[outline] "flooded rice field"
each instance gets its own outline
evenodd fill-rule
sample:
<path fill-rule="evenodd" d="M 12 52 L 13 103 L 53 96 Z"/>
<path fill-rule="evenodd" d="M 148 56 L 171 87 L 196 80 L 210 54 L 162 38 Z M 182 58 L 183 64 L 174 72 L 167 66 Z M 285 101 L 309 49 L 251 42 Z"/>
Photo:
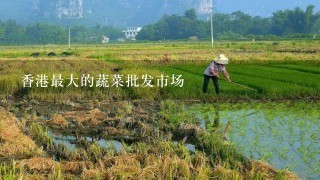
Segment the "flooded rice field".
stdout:
<path fill-rule="evenodd" d="M 279 169 L 288 169 L 295 172 L 301 179 L 320 179 L 320 135 L 319 131 L 320 127 L 320 107 L 318 103 L 295 103 L 287 102 L 285 103 L 269 103 L 247 104 L 227 104 L 217 105 L 205 104 L 193 105 L 188 108 L 194 111 L 203 128 L 215 130 L 214 126 L 218 126 L 221 134 L 229 141 L 235 144 L 238 149 L 248 157 L 252 159 L 257 159 L 265 161 Z"/>

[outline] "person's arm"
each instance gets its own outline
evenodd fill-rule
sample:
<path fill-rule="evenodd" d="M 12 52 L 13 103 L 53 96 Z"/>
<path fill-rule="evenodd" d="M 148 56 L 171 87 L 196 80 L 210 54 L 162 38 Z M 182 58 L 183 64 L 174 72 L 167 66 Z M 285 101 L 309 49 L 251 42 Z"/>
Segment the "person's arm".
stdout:
<path fill-rule="evenodd" d="M 210 70 L 213 75 L 218 77 L 219 78 L 220 78 L 218 72 L 219 71 L 216 71 L 214 66 L 213 63 L 210 65 Z"/>
<path fill-rule="evenodd" d="M 226 79 L 230 82 L 232 82 L 228 73 L 226 69 L 224 67 L 223 73 Z"/>

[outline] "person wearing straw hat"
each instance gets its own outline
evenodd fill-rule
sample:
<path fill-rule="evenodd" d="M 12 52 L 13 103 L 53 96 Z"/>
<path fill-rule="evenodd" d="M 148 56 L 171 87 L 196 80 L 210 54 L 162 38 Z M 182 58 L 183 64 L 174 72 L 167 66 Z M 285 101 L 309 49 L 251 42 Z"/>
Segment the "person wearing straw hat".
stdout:
<path fill-rule="evenodd" d="M 225 67 L 229 62 L 229 60 L 224 54 L 220 54 L 219 56 L 215 58 L 213 62 L 207 67 L 204 73 L 203 94 L 204 93 L 206 93 L 210 79 L 212 78 L 215 89 L 216 94 L 219 95 L 220 92 L 218 80 L 220 78 L 219 73 L 221 73 L 222 72 L 225 77 L 228 80 L 226 81 L 232 82 L 228 73 Z"/>

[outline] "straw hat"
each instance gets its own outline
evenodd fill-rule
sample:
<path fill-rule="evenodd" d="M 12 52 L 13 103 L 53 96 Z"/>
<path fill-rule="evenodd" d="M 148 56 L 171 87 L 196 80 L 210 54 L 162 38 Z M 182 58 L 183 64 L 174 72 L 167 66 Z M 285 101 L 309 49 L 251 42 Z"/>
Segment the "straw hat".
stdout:
<path fill-rule="evenodd" d="M 214 60 L 216 63 L 225 65 L 228 64 L 229 60 L 224 54 L 220 54 L 219 56 L 214 59 Z"/>

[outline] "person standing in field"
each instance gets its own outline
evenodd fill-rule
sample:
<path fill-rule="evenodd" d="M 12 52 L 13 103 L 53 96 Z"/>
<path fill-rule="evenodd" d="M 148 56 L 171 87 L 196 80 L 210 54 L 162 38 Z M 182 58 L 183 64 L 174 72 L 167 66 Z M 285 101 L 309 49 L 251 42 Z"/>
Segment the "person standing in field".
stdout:
<path fill-rule="evenodd" d="M 219 56 L 215 58 L 213 62 L 207 67 L 204 73 L 203 94 L 207 92 L 208 84 L 211 78 L 213 81 L 213 82 L 215 89 L 216 94 L 219 95 L 220 91 L 218 80 L 220 78 L 219 73 L 221 73 L 222 72 L 225 77 L 228 80 L 226 81 L 232 82 L 228 73 L 225 67 L 228 64 L 229 60 L 225 55 L 221 54 Z"/>

